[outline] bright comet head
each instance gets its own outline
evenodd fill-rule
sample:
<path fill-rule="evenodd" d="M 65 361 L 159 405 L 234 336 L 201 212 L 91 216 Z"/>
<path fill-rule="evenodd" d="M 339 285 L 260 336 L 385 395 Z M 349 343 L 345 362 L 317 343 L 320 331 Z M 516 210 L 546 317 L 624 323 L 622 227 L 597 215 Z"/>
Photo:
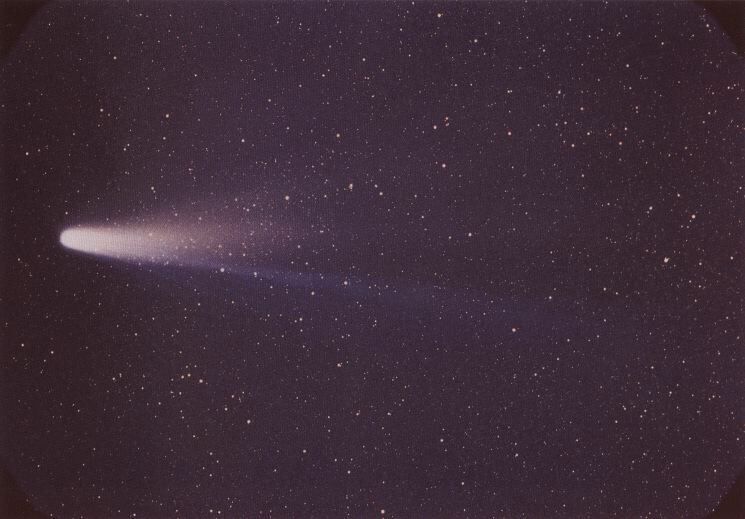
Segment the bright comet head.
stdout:
<path fill-rule="evenodd" d="M 211 266 L 224 267 L 225 261 L 237 258 L 248 259 L 248 247 L 256 242 L 258 233 L 248 232 L 225 225 L 177 225 L 166 223 L 140 225 L 79 226 L 67 228 L 61 232 L 59 239 L 62 246 L 71 250 L 100 257 L 129 262 L 171 265 Z M 265 235 L 272 229 L 261 229 Z"/>
<path fill-rule="evenodd" d="M 146 229 L 126 227 L 77 227 L 64 230 L 60 236 L 60 244 L 69 249 L 93 255 L 132 261 L 167 262 L 179 259 L 187 248 L 182 237 L 153 229 Z"/>
<path fill-rule="evenodd" d="M 73 229 L 67 229 L 62 232 L 60 236 L 60 243 L 66 248 L 78 251 L 90 253 L 95 253 L 102 249 L 106 249 L 107 242 L 110 247 L 110 239 L 107 239 L 106 232 L 82 228 L 75 228 Z"/>
<path fill-rule="evenodd" d="M 67 248 L 81 252 L 113 258 L 136 260 L 153 260 L 164 259 L 179 249 L 171 240 L 163 239 L 152 232 L 133 229 L 110 227 L 77 227 L 70 229 L 65 229 L 60 236 L 60 243 Z"/>

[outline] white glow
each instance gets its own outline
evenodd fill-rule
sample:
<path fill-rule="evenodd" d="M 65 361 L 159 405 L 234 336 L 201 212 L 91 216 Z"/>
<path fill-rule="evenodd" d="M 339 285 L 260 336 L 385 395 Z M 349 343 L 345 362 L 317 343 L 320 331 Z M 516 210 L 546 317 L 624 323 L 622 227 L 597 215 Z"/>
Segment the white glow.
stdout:
<path fill-rule="evenodd" d="M 66 248 L 90 254 L 126 260 L 133 260 L 157 262 L 165 262 L 177 260 L 186 257 L 191 244 L 195 240 L 173 233 L 169 233 L 162 230 L 119 227 L 78 227 L 64 230 L 60 236 L 60 243 Z"/>
<path fill-rule="evenodd" d="M 206 223 L 188 224 L 163 222 L 137 225 L 79 226 L 64 229 L 59 238 L 61 245 L 68 249 L 100 257 L 136 263 L 147 263 L 169 265 L 200 266 L 219 269 L 242 262 L 253 262 L 257 257 L 258 250 L 265 258 L 268 254 L 286 248 L 290 236 L 280 228 L 260 224 L 254 225 L 229 223 Z"/>
<path fill-rule="evenodd" d="M 155 221 L 130 225 L 122 224 L 78 226 L 64 229 L 59 236 L 60 245 L 70 250 L 103 258 L 138 264 L 206 268 L 221 274 L 229 273 L 281 283 L 285 285 L 313 289 L 323 287 L 381 295 L 383 285 L 387 291 L 388 283 L 355 280 L 346 275 L 310 271 L 302 272 L 266 265 L 267 260 L 286 257 L 289 249 L 294 255 L 300 247 L 299 242 L 288 229 L 281 225 L 258 222 L 202 222 L 200 217 L 196 223 L 184 222 Z M 395 293 L 400 293 L 401 287 L 390 289 Z"/>

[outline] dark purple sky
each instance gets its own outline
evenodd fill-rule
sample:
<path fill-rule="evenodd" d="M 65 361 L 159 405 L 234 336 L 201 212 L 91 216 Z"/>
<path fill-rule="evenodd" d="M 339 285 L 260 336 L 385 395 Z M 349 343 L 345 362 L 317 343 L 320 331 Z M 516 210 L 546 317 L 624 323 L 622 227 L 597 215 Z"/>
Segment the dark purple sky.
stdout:
<path fill-rule="evenodd" d="M 379 517 L 468 517 L 700 517 L 712 509 L 745 463 L 743 353 L 743 59 L 712 18 L 694 3 L 357 3 L 353 4 L 172 2 L 50 3 L 39 11 L 0 67 L 3 223 L 1 336 L 2 460 L 39 510 L 57 517 Z M 234 232 L 268 222 L 283 232 L 284 248 L 257 245 L 260 267 L 331 279 L 317 288 L 203 269 L 119 262 L 62 249 L 58 234 L 70 225 L 181 225 L 202 219 Z M 336 279 L 362 280 L 363 288 L 346 289 Z"/>

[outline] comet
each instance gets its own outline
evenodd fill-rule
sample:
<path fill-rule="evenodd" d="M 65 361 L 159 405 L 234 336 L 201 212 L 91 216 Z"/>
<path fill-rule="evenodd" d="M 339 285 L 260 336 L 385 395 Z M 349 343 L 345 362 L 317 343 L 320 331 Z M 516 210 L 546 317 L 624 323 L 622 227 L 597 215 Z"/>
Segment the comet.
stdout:
<path fill-rule="evenodd" d="M 188 254 L 189 250 L 194 248 L 196 242 L 193 238 L 151 229 L 142 229 L 95 227 L 78 227 L 64 230 L 60 236 L 60 243 L 66 248 L 83 253 L 126 261 L 142 261 L 152 263 L 167 263 L 185 258 Z"/>
<path fill-rule="evenodd" d="M 276 267 L 291 244 L 297 246 L 301 237 L 267 224 L 260 224 L 249 230 L 246 225 L 193 225 L 154 224 L 144 225 L 81 226 L 68 228 L 62 231 L 59 238 L 60 243 L 65 249 L 103 259 L 129 263 L 182 267 L 195 267 L 221 273 L 233 274 L 252 279 L 259 279 L 294 287 L 307 288 L 313 290 L 332 287 L 359 295 L 373 293 L 379 295 L 384 292 L 397 292 L 397 288 L 391 284 L 355 276 L 312 271 L 298 271 Z"/>
<path fill-rule="evenodd" d="M 300 236 L 276 225 L 258 223 L 250 226 L 243 223 L 197 223 L 189 224 L 164 222 L 138 225 L 79 226 L 67 228 L 61 232 L 59 239 L 61 245 L 69 250 L 98 257 L 132 263 L 207 267 L 243 263 L 277 255 L 287 248 L 293 240 L 299 240 Z"/>
<path fill-rule="evenodd" d="M 265 281 L 275 285 L 305 289 L 313 296 L 317 291 L 332 289 L 355 297 L 408 306 L 428 305 L 437 300 L 474 301 L 484 299 L 493 302 L 493 298 L 431 284 L 414 284 L 400 280 L 388 280 L 358 272 L 352 273 L 322 272 L 309 266 L 302 270 L 287 268 L 287 263 L 309 265 L 309 261 L 299 261 L 297 254 L 313 238 L 315 248 L 324 247 L 319 236 L 326 236 L 330 233 L 320 231 L 313 236 L 266 223 L 250 225 L 245 222 L 229 224 L 188 224 L 161 222 L 147 225 L 94 225 L 71 227 L 62 231 L 59 238 L 60 244 L 68 250 L 106 260 L 142 265 L 205 269 L 215 273 L 233 275 L 253 281 Z"/>

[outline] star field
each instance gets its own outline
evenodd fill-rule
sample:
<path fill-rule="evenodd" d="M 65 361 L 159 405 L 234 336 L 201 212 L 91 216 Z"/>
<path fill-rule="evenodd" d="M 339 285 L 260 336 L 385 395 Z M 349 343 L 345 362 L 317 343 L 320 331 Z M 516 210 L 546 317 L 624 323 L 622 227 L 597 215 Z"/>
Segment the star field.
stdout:
<path fill-rule="evenodd" d="M 2 461 L 39 511 L 59 518 L 264 517 L 702 517 L 713 510 L 745 463 L 743 356 L 743 56 L 698 3 L 369 3 L 139 2 L 53 2 L 40 9 L 2 64 L 2 282 L 0 286 Z M 93 226 L 118 239 L 74 235 L 73 248 L 60 245 L 60 232 Z M 154 230 L 171 249 L 121 252 Z"/>

